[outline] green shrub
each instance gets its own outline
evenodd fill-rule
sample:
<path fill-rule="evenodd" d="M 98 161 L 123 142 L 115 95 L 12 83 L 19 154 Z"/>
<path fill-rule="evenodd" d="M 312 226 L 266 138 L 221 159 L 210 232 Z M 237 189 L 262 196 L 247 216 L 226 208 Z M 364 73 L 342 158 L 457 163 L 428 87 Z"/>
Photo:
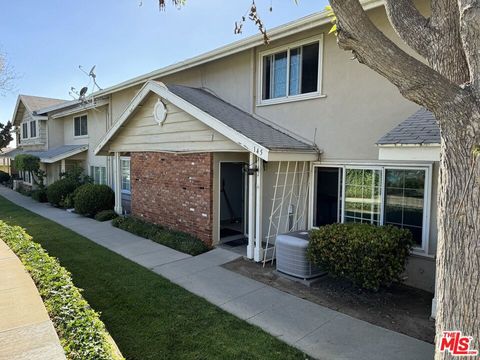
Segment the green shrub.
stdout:
<path fill-rule="evenodd" d="M 11 177 L 10 176 L 7 172 L 1 171 L 0 172 L 0 182 L 1 184 L 9 182 Z"/>
<path fill-rule="evenodd" d="M 95 220 L 100 221 L 102 222 L 111 220 L 116 218 L 119 216 L 112 210 L 105 210 L 101 211 L 95 215 Z"/>
<path fill-rule="evenodd" d="M 39 202 L 44 203 L 48 201 L 47 196 L 47 191 L 44 189 L 36 189 L 31 192 L 31 198 Z"/>
<path fill-rule="evenodd" d="M 413 244 L 413 239 L 410 231 L 391 226 L 378 226 L 356 223 L 358 224 L 338 224 L 328 225 L 311 231 L 309 244 L 307 252 L 309 260 L 314 264 L 321 267 L 333 275 L 348 279 L 358 286 L 375 291 L 381 286 L 389 286 L 392 282 L 401 280 L 401 275 L 405 269 L 407 259 Z"/>
<path fill-rule="evenodd" d="M 75 191 L 74 203 L 75 205 L 75 211 L 80 214 L 94 216 L 101 211 L 113 209 L 115 200 L 114 192 L 109 186 L 96 184 L 84 184 Z"/>
<path fill-rule="evenodd" d="M 63 207 L 66 197 L 74 192 L 77 186 L 73 180 L 66 178 L 58 180 L 51 184 L 47 189 L 47 197 L 49 202 L 54 205 Z"/>
<path fill-rule="evenodd" d="M 16 191 L 25 196 L 30 196 L 32 195 L 32 191 L 30 186 L 27 186 L 23 184 L 19 184 Z"/>
<path fill-rule="evenodd" d="M 112 225 L 119 228 L 134 234 L 151 240 L 179 251 L 195 256 L 205 252 L 210 249 L 206 244 L 199 239 L 189 234 L 177 231 L 170 230 L 158 225 L 152 224 L 133 217 L 118 217 L 112 221 Z"/>
<path fill-rule="evenodd" d="M 31 237 L 20 227 L 11 227 L 0 220 L 0 237 L 20 259 L 34 281 L 56 330 L 68 359 L 73 360 L 93 359 L 106 360 L 124 359 L 113 346 L 109 335 L 98 315 L 89 305 L 82 295 L 80 289 L 76 288 L 72 281 L 71 274 L 64 268 L 38 244 L 32 241 Z"/>

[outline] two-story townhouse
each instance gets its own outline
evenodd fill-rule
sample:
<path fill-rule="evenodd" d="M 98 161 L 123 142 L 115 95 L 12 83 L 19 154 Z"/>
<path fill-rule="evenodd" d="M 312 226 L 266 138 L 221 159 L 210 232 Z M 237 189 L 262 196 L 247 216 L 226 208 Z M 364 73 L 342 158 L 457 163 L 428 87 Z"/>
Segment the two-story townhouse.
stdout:
<path fill-rule="evenodd" d="M 266 46 L 261 36 L 254 36 L 97 92 L 94 97 L 106 102 L 106 132 L 89 151 L 89 155 L 107 157 L 116 199 L 115 211 L 124 212 L 125 194 L 131 195 L 131 214 L 140 218 L 194 234 L 207 243 L 214 245 L 247 238 L 246 256 L 257 261 L 269 258 L 276 234 L 299 229 L 307 229 L 335 222 L 364 222 L 378 225 L 391 224 L 412 230 L 416 244 L 407 268 L 407 284 L 434 292 L 435 285 L 436 205 L 439 151 L 438 129 L 432 115 L 403 98 L 390 83 L 366 67 L 352 60 L 350 54 L 338 49 L 334 35 L 328 35 L 331 24 L 326 12 L 321 12 L 268 31 L 272 42 Z M 391 39 L 405 48 L 390 26 L 381 1 L 369 0 L 363 2 L 372 21 Z M 60 105 L 43 111 L 48 114 L 65 111 Z M 428 13 L 428 5 L 424 1 L 417 3 L 421 10 Z M 100 106 L 88 112 L 101 111 Z"/>
<path fill-rule="evenodd" d="M 69 101 L 23 95 L 19 95 L 13 116 L 13 121 L 17 138 L 17 148 L 3 155 L 13 160 L 17 154 L 30 154 L 36 156 L 40 159 L 41 169 L 46 172 L 45 184 L 49 185 L 60 178 L 61 174 L 75 166 L 83 168 L 86 174 L 90 174 L 96 183 L 111 184 L 107 179 L 107 170 L 108 162 L 106 157 L 93 155 L 93 150 L 95 146 L 108 129 L 108 103 L 97 98 L 94 102 L 78 101 Z M 24 184 L 33 186 L 33 180 L 29 173 L 21 173 Z"/>

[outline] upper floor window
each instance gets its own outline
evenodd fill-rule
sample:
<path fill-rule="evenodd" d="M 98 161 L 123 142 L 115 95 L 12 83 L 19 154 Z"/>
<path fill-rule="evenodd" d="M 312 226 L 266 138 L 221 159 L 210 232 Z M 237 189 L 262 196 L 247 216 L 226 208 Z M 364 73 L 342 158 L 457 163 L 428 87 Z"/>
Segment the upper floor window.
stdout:
<path fill-rule="evenodd" d="M 320 91 L 321 40 L 317 39 L 291 45 L 291 46 L 261 54 L 261 99 L 263 103 L 267 103 L 271 100 L 275 99 L 302 98 L 306 95 L 318 95 Z"/>
<path fill-rule="evenodd" d="M 84 115 L 80 116 L 74 117 L 74 136 L 84 136 L 88 135 L 87 119 L 87 115 Z"/>
<path fill-rule="evenodd" d="M 28 137 L 28 123 L 26 122 L 22 124 L 22 139 L 27 139 Z"/>
<path fill-rule="evenodd" d="M 30 137 L 33 138 L 37 137 L 37 121 L 31 121 L 30 124 Z"/>

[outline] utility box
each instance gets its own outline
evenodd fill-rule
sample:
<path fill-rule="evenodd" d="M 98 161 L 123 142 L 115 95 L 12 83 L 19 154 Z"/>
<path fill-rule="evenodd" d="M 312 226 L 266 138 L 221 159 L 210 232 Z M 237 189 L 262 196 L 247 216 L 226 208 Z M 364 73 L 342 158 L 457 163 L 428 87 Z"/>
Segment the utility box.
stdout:
<path fill-rule="evenodd" d="M 326 272 L 319 268 L 312 265 L 307 259 L 306 254 L 309 241 L 309 233 L 306 231 L 297 231 L 289 233 L 277 235 L 276 240 L 276 261 L 277 271 L 298 278 L 306 280 L 327 274 Z"/>

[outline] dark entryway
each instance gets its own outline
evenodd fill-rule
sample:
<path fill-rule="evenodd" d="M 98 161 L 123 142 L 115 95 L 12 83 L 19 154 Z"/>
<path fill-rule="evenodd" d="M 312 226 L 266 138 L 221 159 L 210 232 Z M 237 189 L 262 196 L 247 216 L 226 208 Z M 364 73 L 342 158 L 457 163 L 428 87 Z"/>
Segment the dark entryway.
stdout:
<path fill-rule="evenodd" d="M 245 183 L 244 163 L 226 162 L 220 163 L 220 242 L 224 243 L 228 242 L 231 246 L 237 244 L 242 245 L 245 240 L 245 195 L 246 191 L 245 187 Z"/>

